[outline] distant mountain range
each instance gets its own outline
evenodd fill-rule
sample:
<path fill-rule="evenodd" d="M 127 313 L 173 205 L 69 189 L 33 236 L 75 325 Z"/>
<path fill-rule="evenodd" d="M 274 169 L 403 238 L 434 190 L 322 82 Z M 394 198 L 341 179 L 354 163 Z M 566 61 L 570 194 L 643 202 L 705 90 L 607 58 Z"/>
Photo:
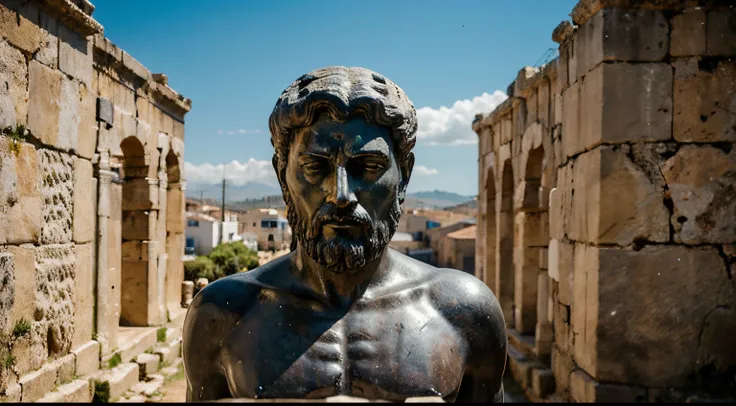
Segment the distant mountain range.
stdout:
<path fill-rule="evenodd" d="M 423 207 L 437 209 L 453 206 L 472 200 L 474 196 L 461 195 L 456 193 L 438 190 L 432 191 L 425 191 L 408 194 L 404 206 L 407 208 L 418 208 Z M 226 191 L 226 199 L 228 206 L 247 200 L 260 199 L 267 196 L 279 196 L 281 192 L 280 188 L 265 184 L 259 183 L 249 183 L 240 186 L 228 184 Z M 197 200 L 203 196 L 205 200 L 220 202 L 222 190 L 222 184 L 212 184 L 188 183 L 186 193 L 188 198 Z"/>

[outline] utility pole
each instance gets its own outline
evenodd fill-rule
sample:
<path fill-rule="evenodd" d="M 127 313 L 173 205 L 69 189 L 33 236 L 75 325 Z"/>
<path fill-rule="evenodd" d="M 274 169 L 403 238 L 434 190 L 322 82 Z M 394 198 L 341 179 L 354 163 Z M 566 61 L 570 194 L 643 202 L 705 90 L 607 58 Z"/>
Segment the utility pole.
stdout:
<path fill-rule="evenodd" d="M 200 193 L 200 209 L 202 209 L 204 205 L 203 196 L 203 194 L 204 190 L 201 190 Z"/>
<path fill-rule="evenodd" d="M 222 195 L 221 208 L 221 213 L 220 236 L 220 244 L 224 242 L 224 232 L 225 210 L 225 197 L 226 181 L 224 169 L 223 167 Z"/>

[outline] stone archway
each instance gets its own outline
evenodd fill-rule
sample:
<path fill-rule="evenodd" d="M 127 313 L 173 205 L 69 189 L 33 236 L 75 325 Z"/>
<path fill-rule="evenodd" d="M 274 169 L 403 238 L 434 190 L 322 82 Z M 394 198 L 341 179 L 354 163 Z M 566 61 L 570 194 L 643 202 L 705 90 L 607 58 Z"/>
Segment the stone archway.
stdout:
<path fill-rule="evenodd" d="M 184 278 L 182 257 L 184 253 L 184 210 L 185 204 L 180 162 L 179 157 L 170 148 L 165 158 L 167 184 L 166 195 L 166 245 L 167 263 L 165 277 L 165 300 L 167 309 L 170 313 L 175 309 L 179 309 L 181 301 L 181 284 Z"/>
<path fill-rule="evenodd" d="M 528 154 L 525 167 L 523 189 L 522 204 L 516 216 L 517 236 L 516 247 L 518 255 L 515 259 L 515 283 L 516 289 L 514 322 L 516 331 L 524 335 L 534 334 L 537 323 L 538 290 L 540 269 L 540 259 L 543 254 L 548 243 L 547 228 L 544 224 L 547 220 L 546 208 L 541 206 L 540 192 L 541 180 L 544 167 L 544 151 L 541 146 L 531 150 Z"/>
<path fill-rule="evenodd" d="M 514 314 L 515 281 L 514 276 L 514 215 L 513 210 L 514 180 L 511 160 L 510 158 L 503 162 L 500 204 L 497 211 L 496 243 L 498 251 L 496 265 L 496 290 L 507 325 L 513 326 Z"/>
<path fill-rule="evenodd" d="M 496 267 L 497 245 L 496 214 L 497 216 L 496 203 L 496 196 L 495 175 L 492 169 L 487 171 L 485 190 L 486 195 L 485 214 L 485 230 L 484 265 L 483 269 L 485 269 L 484 281 L 498 296 L 499 292 L 496 290 L 497 272 Z"/>
<path fill-rule="evenodd" d="M 120 178 L 122 182 L 121 227 L 122 260 L 121 269 L 121 281 L 120 326 L 146 326 L 151 324 L 151 304 L 155 304 L 156 291 L 151 289 L 155 281 L 151 281 L 151 266 L 155 267 L 156 258 L 151 251 L 151 243 L 155 236 L 156 211 L 155 211 L 148 178 L 149 171 L 144 146 L 134 135 L 123 140 L 120 146 L 123 156 Z"/>

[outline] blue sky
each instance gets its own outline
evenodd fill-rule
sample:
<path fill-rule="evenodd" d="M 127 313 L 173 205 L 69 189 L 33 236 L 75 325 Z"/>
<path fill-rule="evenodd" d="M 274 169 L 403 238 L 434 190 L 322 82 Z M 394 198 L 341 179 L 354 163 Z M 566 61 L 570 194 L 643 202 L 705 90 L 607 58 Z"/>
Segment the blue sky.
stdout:
<path fill-rule="evenodd" d="M 477 195 L 477 140 L 469 125 L 475 112 L 487 112 L 504 99 L 503 93 L 521 67 L 535 64 L 549 48 L 557 48 L 550 35 L 560 21 L 566 20 L 577 0 L 468 0 L 464 1 L 408 0 L 339 1 L 313 0 L 191 1 L 95 0 L 94 17 L 105 27 L 105 35 L 155 73 L 166 73 L 171 87 L 193 101 L 193 109 L 186 117 L 186 170 L 190 184 L 218 180 L 225 164 L 232 183 L 263 182 L 272 184 L 276 180 L 269 162 L 273 153 L 268 134 L 268 117 L 281 91 L 300 75 L 327 65 L 363 66 L 383 74 L 403 88 L 418 110 L 420 137 L 415 151 L 416 162 L 409 192 L 439 189 L 467 195 Z"/>

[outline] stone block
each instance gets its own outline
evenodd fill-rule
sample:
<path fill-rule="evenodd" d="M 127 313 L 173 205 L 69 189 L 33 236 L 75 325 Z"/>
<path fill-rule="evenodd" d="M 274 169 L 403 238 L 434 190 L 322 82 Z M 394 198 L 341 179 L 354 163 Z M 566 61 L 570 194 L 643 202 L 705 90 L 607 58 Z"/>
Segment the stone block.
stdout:
<path fill-rule="evenodd" d="M 66 154 L 43 149 L 38 151 L 41 163 L 42 173 L 41 193 L 44 199 L 42 206 L 42 220 L 40 242 L 44 244 L 59 244 L 71 242 L 73 238 L 73 225 L 72 220 L 73 216 L 74 188 L 73 179 L 75 158 Z"/>
<path fill-rule="evenodd" d="M 566 157 L 570 157 L 579 152 L 578 139 L 582 136 L 580 133 L 580 82 L 576 82 L 562 92 L 562 134 L 561 138 L 562 142 L 562 149 Z"/>
<path fill-rule="evenodd" d="M 122 208 L 127 211 L 138 210 L 149 210 L 153 208 L 158 200 L 158 195 L 157 190 L 153 194 L 149 180 L 146 178 L 139 178 L 127 180 L 123 183 L 123 193 L 125 198 L 122 203 Z"/>
<path fill-rule="evenodd" d="M 122 61 L 124 66 L 140 78 L 146 82 L 150 77 L 150 73 L 146 67 L 144 66 L 129 54 L 123 50 L 122 55 Z"/>
<path fill-rule="evenodd" d="M 661 179 L 661 175 L 647 171 L 627 156 L 629 152 L 628 146 L 616 147 L 602 146 L 594 150 L 581 155 L 576 159 L 573 171 L 575 193 L 572 197 L 571 219 L 568 235 L 573 240 L 599 244 L 604 243 L 626 246 L 638 239 L 659 242 L 669 241 L 669 213 L 663 202 L 664 194 Z"/>
<path fill-rule="evenodd" d="M 73 196 L 74 196 L 73 213 L 73 238 L 75 243 L 84 243 L 92 241 L 95 235 L 96 209 L 96 179 L 94 179 L 92 165 L 90 161 L 83 159 L 75 159 L 74 164 L 73 183 L 74 187 Z"/>
<path fill-rule="evenodd" d="M 122 257 L 123 261 L 129 261 L 136 262 L 140 261 L 147 262 L 149 259 L 149 241 L 124 241 L 122 244 Z"/>
<path fill-rule="evenodd" d="M 63 72 L 84 83 L 87 87 L 91 87 L 92 73 L 93 69 L 92 64 L 92 43 L 84 37 L 68 28 L 63 24 L 59 24 L 59 69 Z"/>
<path fill-rule="evenodd" d="M 628 61 L 645 62 L 662 61 L 668 53 L 669 47 L 669 28 L 667 20 L 661 11 L 657 10 L 614 8 L 604 8 L 597 13 L 577 30 L 574 43 L 577 60 L 576 74 L 578 80 L 604 61 Z"/>
<path fill-rule="evenodd" d="M 38 50 L 42 41 L 43 34 L 39 26 L 39 11 L 34 3 L 14 2 L 13 3 L 0 5 L 0 30 L 7 41 L 31 55 Z"/>
<path fill-rule="evenodd" d="M 55 389 L 57 375 L 57 371 L 48 365 L 45 367 L 21 377 L 19 383 L 22 389 L 21 398 L 21 402 L 34 402 L 53 390 Z"/>
<path fill-rule="evenodd" d="M 159 356 L 163 365 L 168 365 L 172 363 L 176 358 L 180 356 L 181 352 L 181 339 L 176 339 L 176 340 L 158 345 L 153 352 Z"/>
<path fill-rule="evenodd" d="M 673 205 L 671 223 L 674 229 L 674 240 L 679 243 L 694 244 L 714 243 L 718 244 L 736 241 L 736 205 L 734 185 L 736 184 L 736 149 L 732 149 L 727 153 L 721 149 L 706 145 L 686 145 L 679 148 L 676 154 L 667 160 L 662 167 L 662 173 L 669 188 Z"/>
<path fill-rule="evenodd" d="M 158 372 L 159 368 L 160 357 L 156 355 L 144 353 L 137 356 L 135 361 L 139 366 L 139 380 L 144 381 L 145 377 Z"/>
<path fill-rule="evenodd" d="M 532 371 L 537 364 L 536 362 L 526 358 L 512 348 L 508 348 L 509 355 L 507 367 L 510 369 L 512 377 L 523 389 L 531 389 L 532 379 Z"/>
<path fill-rule="evenodd" d="M 673 56 L 688 56 L 705 55 L 706 47 L 706 14 L 703 9 L 696 8 L 692 9 L 686 9 L 680 14 L 673 17 L 670 47 L 670 54 Z"/>
<path fill-rule="evenodd" d="M 89 88 L 84 86 L 80 86 L 79 117 L 78 135 L 76 144 L 77 144 L 76 151 L 78 155 L 87 159 L 92 159 L 96 150 L 97 142 L 98 124 L 95 118 L 95 112 L 96 108 L 95 103 L 96 97 L 94 91 Z"/>
<path fill-rule="evenodd" d="M 21 400 L 22 389 L 20 385 L 16 383 L 17 384 L 10 385 L 6 388 L 4 393 L 0 394 L 0 402 L 14 403 L 20 402 Z"/>
<path fill-rule="evenodd" d="M 0 160 L 3 164 L 2 171 L 2 180 L 0 184 L 0 224 L 4 225 L 0 230 L 0 244 L 17 244 L 38 242 L 41 231 L 41 214 L 42 202 L 40 185 L 41 179 L 39 160 L 37 152 L 31 144 L 13 141 L 6 137 L 0 136 Z"/>
<path fill-rule="evenodd" d="M 59 132 L 62 89 L 63 76 L 61 72 L 49 68 L 36 61 L 31 61 L 29 65 L 29 88 L 28 111 L 28 127 L 32 135 L 40 140 L 44 144 L 53 146 L 57 145 L 57 137 Z"/>
<path fill-rule="evenodd" d="M 532 391 L 537 398 L 543 398 L 550 394 L 554 392 L 555 388 L 555 381 L 554 376 L 552 370 L 548 369 L 537 368 L 532 370 Z"/>
<path fill-rule="evenodd" d="M 26 63 L 24 55 L 5 41 L 0 38 L 0 86 L 0 120 L 0 128 L 13 127 L 18 124 L 27 125 L 28 106 L 27 102 L 28 98 L 28 67 Z"/>
<path fill-rule="evenodd" d="M 707 37 L 706 41 L 707 45 L 707 54 L 716 56 L 733 57 L 736 53 L 736 10 L 731 6 L 730 8 L 709 10 L 707 17 Z"/>
<path fill-rule="evenodd" d="M 179 140 L 184 141 L 185 133 L 185 124 L 182 122 L 177 120 L 173 120 L 173 137 L 174 137 Z"/>
<path fill-rule="evenodd" d="M 671 138 L 672 118 L 672 68 L 666 64 L 602 64 L 589 73 L 582 82 L 580 91 L 579 136 L 573 143 L 574 147 L 565 151 L 569 155 L 593 148 L 602 143 L 614 144 L 632 142 L 667 140 Z"/>
<path fill-rule="evenodd" d="M 61 386 L 56 390 L 63 395 L 63 402 L 70 403 L 91 403 L 93 398 L 89 383 L 87 380 L 78 379 L 80 380 L 75 380 L 67 384 Z"/>
<path fill-rule="evenodd" d="M 573 292 L 573 304 L 571 308 L 571 332 L 573 336 L 574 346 L 573 350 L 575 362 L 580 367 L 593 374 L 597 365 L 597 356 L 598 340 L 597 327 L 599 323 L 598 310 L 599 303 L 598 298 L 599 287 L 598 280 L 599 274 L 596 270 L 600 263 L 600 252 L 597 248 L 581 244 L 576 244 L 574 254 L 573 277 L 575 281 Z"/>
<path fill-rule="evenodd" d="M 606 402 L 625 403 L 642 402 L 646 401 L 646 390 L 641 387 L 628 385 L 606 384 L 599 383 L 589 375 L 582 370 L 578 369 L 573 372 L 571 376 L 570 387 L 571 396 L 573 401 L 590 403 L 595 402 Z"/>
<path fill-rule="evenodd" d="M 58 68 L 58 50 L 59 46 L 58 35 L 58 28 L 59 24 L 57 19 L 51 17 L 42 10 L 40 14 L 41 39 L 39 49 L 34 55 L 34 59 L 38 60 L 41 63 L 54 69 Z"/>
<path fill-rule="evenodd" d="M 121 272 L 121 310 L 120 315 L 121 321 L 124 325 L 137 326 L 144 326 L 148 325 L 148 307 L 149 303 L 147 298 L 149 290 L 149 261 L 127 261 L 123 260 Z"/>
<path fill-rule="evenodd" d="M 75 302 L 74 323 L 74 334 L 72 344 L 72 348 L 76 348 L 84 345 L 92 339 L 94 329 L 95 289 L 95 273 L 93 268 L 94 262 L 94 250 L 92 244 L 79 244 L 75 246 L 76 260 L 76 273 L 74 281 Z"/>
<path fill-rule="evenodd" d="M 549 266 L 548 265 L 548 259 L 549 257 L 548 248 L 545 247 L 540 249 L 539 266 L 540 269 L 544 270 L 548 270 Z"/>
<path fill-rule="evenodd" d="M 579 357 L 578 344 L 585 346 L 584 352 L 590 357 L 577 363 L 599 381 L 618 383 L 633 383 L 649 387 L 659 386 L 676 387 L 683 385 L 697 365 L 698 353 L 695 349 L 702 345 L 701 338 L 703 321 L 716 308 L 734 306 L 736 287 L 729 281 L 724 262 L 716 249 L 703 247 L 667 246 L 648 246 L 638 251 L 627 251 L 618 249 L 585 247 L 585 261 L 578 261 L 578 246 L 575 251 L 576 262 L 575 301 L 573 308 L 573 328 L 578 331 L 575 338 L 576 361 Z M 586 296 L 584 333 L 579 331 L 579 310 L 582 304 L 578 300 L 579 285 L 594 285 Z M 672 362 L 670 354 L 678 354 L 677 362 Z M 585 270 L 577 271 L 584 266 Z"/>
<path fill-rule="evenodd" d="M 62 385 L 69 382 L 73 380 L 76 373 L 75 368 L 76 361 L 73 353 L 60 358 L 56 360 L 51 363 L 51 367 L 57 371 L 56 386 Z"/>
<path fill-rule="evenodd" d="M 97 97 L 97 120 L 105 123 L 112 126 L 114 122 L 114 107 L 112 103 L 109 99 L 101 97 Z"/>
<path fill-rule="evenodd" d="M 150 230 L 149 222 L 156 219 L 156 212 L 150 211 L 124 211 L 122 215 L 122 238 L 126 240 L 149 240 L 154 238 L 155 234 L 154 230 Z"/>
<path fill-rule="evenodd" d="M 709 365 L 713 366 L 719 373 L 726 373 L 736 366 L 736 346 L 733 345 L 733 339 L 736 335 L 736 311 L 733 307 L 723 307 L 714 308 L 705 318 L 702 331 L 697 365 L 701 367 Z"/>
<path fill-rule="evenodd" d="M 675 139 L 680 142 L 736 142 L 736 79 L 736 61 L 688 58 L 674 61 L 674 110 L 673 133 Z"/>
<path fill-rule="evenodd" d="M 110 400 L 113 401 L 121 397 L 126 391 L 134 386 L 138 382 L 139 372 L 139 366 L 135 363 L 124 363 L 106 372 L 100 376 L 99 380 L 109 382 L 110 386 Z"/>
<path fill-rule="evenodd" d="M 88 341 L 88 342 L 76 348 L 72 351 L 75 356 L 75 368 L 77 376 L 82 376 L 90 374 L 98 370 L 100 361 L 99 359 L 100 351 L 100 344 L 96 341 Z"/>

